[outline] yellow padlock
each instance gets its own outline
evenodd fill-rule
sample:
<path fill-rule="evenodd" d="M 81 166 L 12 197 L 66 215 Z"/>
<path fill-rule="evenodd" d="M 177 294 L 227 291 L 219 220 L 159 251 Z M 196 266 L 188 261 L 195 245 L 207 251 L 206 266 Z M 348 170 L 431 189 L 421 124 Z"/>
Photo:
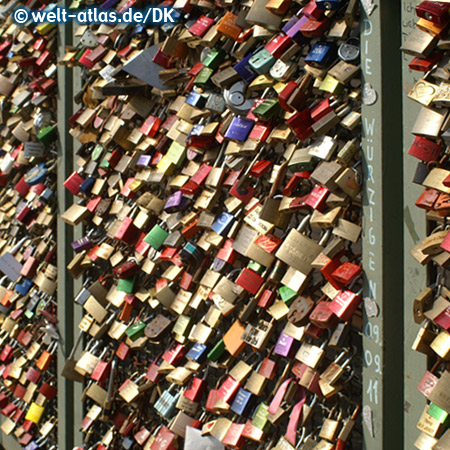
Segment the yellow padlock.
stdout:
<path fill-rule="evenodd" d="M 32 402 L 29 408 L 25 417 L 25 420 L 28 420 L 36 424 L 41 420 L 45 407 L 41 406 L 34 402 Z"/>

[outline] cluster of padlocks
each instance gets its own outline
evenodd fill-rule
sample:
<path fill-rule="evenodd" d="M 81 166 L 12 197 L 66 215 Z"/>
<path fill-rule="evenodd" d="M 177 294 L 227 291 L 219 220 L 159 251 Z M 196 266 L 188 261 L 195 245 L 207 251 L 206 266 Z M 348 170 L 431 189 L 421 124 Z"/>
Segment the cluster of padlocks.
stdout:
<path fill-rule="evenodd" d="M 350 433 L 357 419 L 361 396 L 360 361 L 361 295 L 360 237 L 361 191 L 359 136 L 361 87 L 359 63 L 359 1 L 313 1 L 302 2 L 257 0 L 250 2 L 175 1 L 179 24 L 152 29 L 138 27 L 82 26 L 76 31 L 82 47 L 67 50 L 62 62 L 83 68 L 83 86 L 79 108 L 70 119 L 71 133 L 80 142 L 79 167 L 64 183 L 78 199 L 61 216 L 70 225 L 85 224 L 85 237 L 73 243 L 74 257 L 67 270 L 76 278 L 85 276 L 86 282 L 74 300 L 85 312 L 79 327 L 86 340 L 81 356 L 68 359 L 65 376 L 85 383 L 86 414 L 81 425 L 88 445 L 95 449 L 120 448 L 173 449 L 212 448 L 340 449 L 361 447 L 360 433 Z M 124 11 L 130 4 L 121 2 L 117 11 Z"/>
<path fill-rule="evenodd" d="M 14 436 L 21 445 L 37 449 L 40 442 L 50 449 L 56 441 L 56 373 L 55 354 L 60 340 L 57 325 L 55 294 L 57 283 L 56 258 L 56 163 L 57 159 L 56 104 L 57 67 L 55 58 L 56 28 L 50 24 L 18 26 L 11 19 L 11 10 L 17 3 L 1 4 L 0 13 L 0 212 L 0 399 L 1 434 Z"/>
<path fill-rule="evenodd" d="M 450 124 L 448 115 L 450 103 L 450 72 L 448 68 L 448 60 L 449 40 L 444 33 L 450 22 L 450 4 L 443 2 L 423 1 L 416 8 L 418 19 L 415 30 L 411 33 L 402 48 L 403 52 L 414 57 L 409 64 L 410 69 L 418 72 L 421 77 L 407 95 L 422 106 L 412 131 L 415 137 L 408 153 L 419 160 L 412 182 L 424 186 L 423 190 L 416 202 L 416 206 L 425 210 L 426 214 L 428 234 L 410 252 L 416 260 L 429 269 L 429 283 L 416 297 L 412 305 L 415 323 L 422 324 L 412 349 L 429 356 L 429 367 L 418 385 L 418 389 L 428 400 L 417 426 L 421 433 L 414 446 L 421 450 L 444 450 L 450 447 L 450 431 L 448 431 L 450 407 L 450 400 L 448 393 L 450 378 L 447 362 L 450 358 L 450 292 L 447 277 L 450 259 L 450 239 L 448 223 L 450 199 L 450 172 L 448 163 L 450 135 Z"/>
<path fill-rule="evenodd" d="M 4 272 L 0 355 L 2 432 L 13 435 L 29 450 L 55 447 L 56 433 L 53 401 L 56 394 L 54 354 L 59 341 L 55 311 L 55 183 L 61 183 L 76 199 L 68 209 L 58 212 L 66 224 L 83 226 L 84 237 L 73 242 L 73 259 L 66 268 L 73 278 L 83 280 L 83 286 L 73 300 L 83 311 L 79 335 L 61 375 L 83 385 L 84 418 L 80 424 L 86 449 L 217 449 L 230 448 L 343 450 L 362 448 L 360 411 L 361 396 L 361 338 L 362 316 L 360 125 L 361 90 L 359 0 L 256 0 L 250 1 L 176 0 L 157 3 L 175 8 L 177 23 L 154 27 L 97 24 L 81 25 L 74 32 L 80 43 L 61 56 L 59 64 L 82 68 L 82 89 L 74 98 L 79 107 L 69 119 L 70 133 L 78 141 L 77 168 L 66 180 L 56 180 L 54 27 L 47 25 L 20 27 L 13 24 L 5 7 L 0 35 L 0 83 L 2 156 L 0 163 L 1 258 L 0 271 Z M 98 4 L 122 13 L 135 4 L 131 0 Z M 73 10 L 93 3 L 73 2 Z"/>

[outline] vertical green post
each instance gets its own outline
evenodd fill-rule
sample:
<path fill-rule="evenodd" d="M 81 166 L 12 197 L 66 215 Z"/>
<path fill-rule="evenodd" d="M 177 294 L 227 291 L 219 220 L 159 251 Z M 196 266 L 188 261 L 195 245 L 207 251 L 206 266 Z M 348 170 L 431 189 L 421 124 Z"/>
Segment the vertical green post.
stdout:
<path fill-rule="evenodd" d="M 403 243 L 402 214 L 403 210 L 402 185 L 401 75 L 400 34 L 400 2 L 374 0 L 361 3 L 375 6 L 372 12 L 363 8 L 361 27 L 361 62 L 364 90 L 362 112 L 363 188 L 363 261 L 365 272 L 363 343 L 363 420 L 364 448 L 368 450 L 403 449 L 403 305 Z"/>
<path fill-rule="evenodd" d="M 83 384 L 79 383 L 74 383 L 73 401 L 74 415 L 75 420 L 73 427 L 74 439 L 76 445 L 81 445 L 83 441 L 83 435 L 79 426 L 83 417 L 85 412 L 84 404 L 80 401 L 83 390 Z M 83 309 L 79 306 L 74 304 L 73 301 L 74 295 L 81 289 L 83 281 L 81 277 L 74 281 L 66 270 L 65 276 L 73 280 L 73 292 L 70 301 L 74 306 L 73 313 L 73 322 L 74 336 L 78 335 L 79 331 L 78 325 L 82 319 L 83 313 Z M 75 94 L 80 91 L 82 82 L 81 68 L 77 66 L 70 69 L 73 79 L 72 85 L 73 87 L 72 97 L 70 99 L 72 107 L 70 115 L 72 115 L 80 106 L 75 103 L 74 98 Z M 83 225 L 79 225 L 73 228 L 74 236 L 74 240 L 81 238 L 83 235 Z M 76 167 L 76 153 L 80 145 L 78 141 L 74 141 L 74 146 L 72 156 L 73 167 Z M 77 352 L 80 354 L 82 350 L 81 345 Z M 67 115 L 66 121 L 69 117 Z"/>
<path fill-rule="evenodd" d="M 66 358 L 70 352 L 74 342 L 73 287 L 72 279 L 67 272 L 66 267 L 72 258 L 72 250 L 70 244 L 73 240 L 73 229 L 61 220 L 60 215 L 73 203 L 73 198 L 69 191 L 63 187 L 63 182 L 73 170 L 73 140 L 70 134 L 67 121 L 72 113 L 73 83 L 73 75 L 71 69 L 58 64 L 58 105 L 57 109 L 59 139 L 57 177 L 58 210 L 57 227 L 57 250 L 58 284 L 57 296 L 59 327 L 62 338 L 62 344 L 58 352 L 57 368 L 58 376 L 58 449 L 63 450 L 73 449 L 75 422 L 73 406 L 74 402 L 74 383 L 60 375 Z M 73 32 L 71 23 L 59 25 L 59 38 L 57 55 L 58 60 L 64 55 L 66 46 L 72 44 Z"/>

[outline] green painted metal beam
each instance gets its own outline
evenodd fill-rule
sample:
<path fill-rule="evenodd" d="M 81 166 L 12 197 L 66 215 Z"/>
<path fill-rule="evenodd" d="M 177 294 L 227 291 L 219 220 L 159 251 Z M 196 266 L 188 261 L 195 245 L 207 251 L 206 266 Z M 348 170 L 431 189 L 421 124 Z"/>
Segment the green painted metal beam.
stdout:
<path fill-rule="evenodd" d="M 363 134 L 362 142 L 363 154 L 363 261 L 366 279 L 364 295 L 365 302 L 375 302 L 378 308 L 378 315 L 367 314 L 372 308 L 365 309 L 363 331 L 363 416 L 364 448 L 368 450 L 403 449 L 403 356 L 402 298 L 403 286 L 403 240 L 402 213 L 403 209 L 402 178 L 401 79 L 400 50 L 400 1 L 372 1 L 375 7 L 370 14 L 363 9 L 361 44 L 361 62 L 363 73 L 363 83 L 366 88 L 364 97 L 367 101 L 362 108 Z M 374 93 L 373 88 L 378 98 L 374 104 L 367 104 Z"/>
<path fill-rule="evenodd" d="M 73 240 L 73 229 L 61 220 L 60 215 L 73 203 L 73 197 L 68 190 L 64 188 L 63 182 L 73 170 L 73 139 L 70 134 L 67 121 L 72 113 L 73 85 L 73 75 L 71 69 L 58 64 L 58 103 L 57 108 L 59 139 L 57 174 L 58 206 L 57 233 L 57 250 L 58 284 L 57 296 L 59 327 L 62 337 L 62 344 L 58 352 L 57 366 L 58 396 L 57 400 L 58 416 L 58 450 L 69 450 L 73 448 L 74 442 L 74 425 L 75 421 L 73 405 L 74 401 L 74 388 L 73 383 L 60 375 L 66 358 L 69 354 L 74 343 L 73 282 L 66 270 L 66 266 L 72 258 L 73 251 L 70 244 Z M 57 54 L 59 59 L 64 55 L 66 46 L 72 44 L 73 32 L 71 23 L 58 26 L 59 38 Z"/>

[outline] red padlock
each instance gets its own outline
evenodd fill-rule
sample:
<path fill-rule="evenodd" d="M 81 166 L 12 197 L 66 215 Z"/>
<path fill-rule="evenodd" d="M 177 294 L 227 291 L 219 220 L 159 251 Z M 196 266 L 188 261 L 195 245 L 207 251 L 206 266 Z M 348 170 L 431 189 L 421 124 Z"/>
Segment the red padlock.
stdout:
<path fill-rule="evenodd" d="M 240 386 L 240 383 L 230 376 L 227 376 L 227 377 L 218 390 L 217 394 L 219 398 L 228 403 L 230 403 L 236 394 Z"/>
<path fill-rule="evenodd" d="M 447 2 L 431 1 L 427 0 L 422 2 L 416 6 L 416 12 L 417 16 L 425 19 L 434 23 L 438 25 L 444 25 L 450 21 L 449 10 L 450 6 Z"/>
<path fill-rule="evenodd" d="M 329 305 L 329 309 L 338 317 L 342 320 L 346 321 L 350 320 L 352 316 L 358 307 L 362 300 L 361 297 L 361 291 L 357 293 L 348 290 L 343 291 L 339 292 Z"/>
<path fill-rule="evenodd" d="M 428 162 L 437 161 L 441 152 L 443 148 L 442 144 L 441 144 L 419 136 L 416 136 L 408 152 L 408 154 L 417 158 L 422 161 Z"/>
<path fill-rule="evenodd" d="M 172 365 L 176 366 L 182 359 L 186 353 L 186 348 L 181 344 L 174 341 L 173 340 L 169 347 L 164 353 L 162 356 L 162 359 Z"/>
<path fill-rule="evenodd" d="M 244 268 L 238 276 L 235 283 L 253 295 L 256 295 L 259 290 L 264 282 L 264 278 L 257 273 L 250 269 Z"/>
<path fill-rule="evenodd" d="M 321 212 L 325 209 L 326 205 L 326 200 L 330 192 L 326 187 L 322 187 L 317 185 L 316 184 L 305 200 L 305 204 Z"/>
<path fill-rule="evenodd" d="M 138 272 L 139 272 L 140 268 L 139 264 L 134 260 L 130 260 L 124 262 L 113 269 L 113 274 L 116 278 L 121 279 L 125 279 L 130 278 Z"/>
<path fill-rule="evenodd" d="M 153 443 L 152 444 L 149 450 L 175 450 L 176 435 L 170 431 L 167 427 L 163 426 L 158 432 Z"/>
<path fill-rule="evenodd" d="M 198 377 L 193 377 L 183 395 L 190 400 L 194 402 L 200 402 L 205 392 L 206 392 L 207 384 L 205 380 Z"/>
<path fill-rule="evenodd" d="M 331 275 L 337 282 L 342 284 L 346 286 L 355 280 L 358 276 L 362 274 L 362 269 L 359 265 L 349 262 L 345 262 L 334 270 L 334 271 Z"/>
<path fill-rule="evenodd" d="M 337 323 L 338 319 L 331 309 L 331 302 L 325 301 L 319 301 L 316 306 L 311 313 L 309 318 L 312 324 L 322 329 L 327 328 L 332 328 Z"/>

